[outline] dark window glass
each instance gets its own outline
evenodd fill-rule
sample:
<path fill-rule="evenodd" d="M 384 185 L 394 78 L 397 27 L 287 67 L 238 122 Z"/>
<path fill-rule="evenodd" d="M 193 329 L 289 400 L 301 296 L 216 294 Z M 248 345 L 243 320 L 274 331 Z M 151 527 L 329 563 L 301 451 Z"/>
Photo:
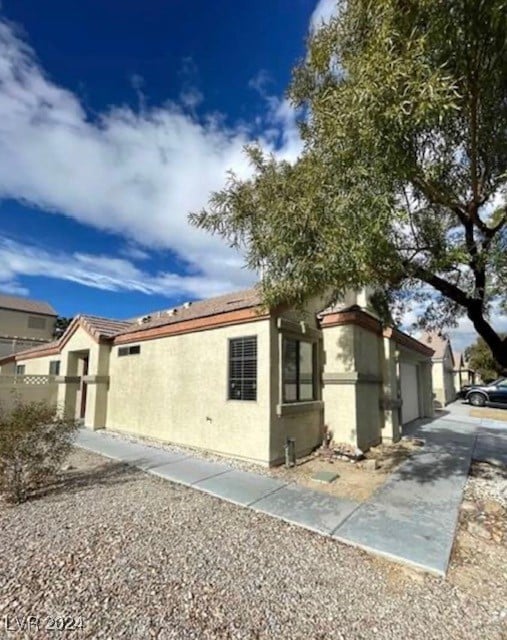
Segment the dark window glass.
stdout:
<path fill-rule="evenodd" d="M 25 375 L 25 365 L 17 365 L 16 368 L 16 374 L 19 375 Z"/>
<path fill-rule="evenodd" d="M 50 361 L 49 372 L 50 375 L 60 376 L 60 362 L 59 360 L 57 361 Z"/>
<path fill-rule="evenodd" d="M 140 352 L 140 345 L 132 345 L 134 346 L 120 347 L 119 346 L 118 352 L 118 356 L 125 356 L 139 354 Z"/>
<path fill-rule="evenodd" d="M 297 339 L 284 338 L 283 342 L 282 365 L 283 402 L 287 403 L 305 401 L 311 401 L 316 399 L 315 371 L 315 348 L 313 343 L 296 340 Z"/>
<path fill-rule="evenodd" d="M 230 400 L 257 400 L 257 336 L 248 337 L 233 339 L 229 340 L 229 373 L 228 396 Z"/>

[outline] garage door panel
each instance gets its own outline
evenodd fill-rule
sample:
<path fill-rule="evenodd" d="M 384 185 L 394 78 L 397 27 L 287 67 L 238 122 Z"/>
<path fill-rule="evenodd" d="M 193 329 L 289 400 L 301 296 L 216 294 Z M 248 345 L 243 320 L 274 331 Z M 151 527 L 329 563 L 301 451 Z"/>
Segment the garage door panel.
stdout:
<path fill-rule="evenodd" d="M 405 424 L 420 417 L 419 406 L 419 398 L 417 368 L 415 364 L 402 362 L 400 365 L 400 385 L 402 404 L 402 424 Z"/>

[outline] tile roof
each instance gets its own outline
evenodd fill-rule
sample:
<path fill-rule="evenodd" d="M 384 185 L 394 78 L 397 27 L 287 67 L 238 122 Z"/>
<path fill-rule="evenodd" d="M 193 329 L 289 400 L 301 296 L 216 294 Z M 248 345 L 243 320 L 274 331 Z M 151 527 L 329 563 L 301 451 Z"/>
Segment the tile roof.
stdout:
<path fill-rule="evenodd" d="M 95 338 L 110 338 L 116 335 L 120 332 L 132 326 L 132 321 L 114 320 L 111 319 L 88 315 L 80 315 L 79 317 L 83 322 Z"/>
<path fill-rule="evenodd" d="M 15 359 L 23 359 L 23 356 L 27 356 L 33 354 L 41 352 L 45 352 L 47 350 L 57 350 L 60 344 L 60 340 L 54 340 L 56 341 L 46 342 L 42 344 L 11 354 L 11 356 L 15 356 Z M 1 359 L 4 360 L 4 358 Z"/>
<path fill-rule="evenodd" d="M 81 323 L 88 332 L 96 339 L 110 339 L 114 337 L 189 320 L 197 319 L 237 310 L 256 307 L 262 304 L 261 296 L 257 289 L 252 288 L 247 290 L 239 291 L 209 299 L 190 303 L 188 307 L 184 305 L 175 308 L 172 315 L 168 314 L 168 310 L 155 312 L 146 316 L 132 320 L 116 320 L 90 315 L 80 315 L 75 318 L 72 325 Z M 56 341 L 45 343 L 39 346 L 30 348 L 15 354 L 17 360 L 26 356 L 52 349 L 59 350 L 69 330 L 68 328 L 63 335 Z M 152 318 L 144 322 L 140 319 L 144 318 Z"/>
<path fill-rule="evenodd" d="M 0 295 L 0 308 L 45 315 L 56 316 L 58 315 L 52 306 L 46 302 L 33 300 L 26 298 L 14 296 Z"/>
<path fill-rule="evenodd" d="M 446 349 L 449 344 L 450 344 L 450 340 L 444 335 L 440 334 L 436 332 L 425 332 L 418 340 L 434 350 L 434 359 L 440 359 L 444 358 Z"/>
<path fill-rule="evenodd" d="M 244 290 L 231 293 L 208 299 L 190 303 L 188 307 L 184 306 L 174 307 L 172 315 L 170 310 L 160 311 L 144 316 L 147 320 L 143 321 L 139 318 L 133 322 L 132 321 L 124 328 L 120 330 L 116 335 L 123 335 L 144 330 L 163 326 L 173 324 L 184 321 L 197 319 L 237 310 L 260 306 L 262 303 L 260 292 L 255 288 Z"/>

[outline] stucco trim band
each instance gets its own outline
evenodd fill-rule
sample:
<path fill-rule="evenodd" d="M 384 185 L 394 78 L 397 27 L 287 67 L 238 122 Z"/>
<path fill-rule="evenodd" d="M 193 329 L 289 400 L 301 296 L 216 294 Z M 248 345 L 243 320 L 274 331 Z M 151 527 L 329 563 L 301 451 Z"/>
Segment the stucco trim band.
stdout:
<path fill-rule="evenodd" d="M 313 340 L 320 340 L 322 337 L 322 331 L 309 327 L 307 322 L 304 321 L 298 322 L 291 321 L 284 318 L 277 318 L 277 327 L 279 331 L 295 334 L 299 336 Z"/>
<path fill-rule="evenodd" d="M 83 377 L 83 381 L 88 384 L 105 384 L 109 383 L 110 377 L 107 375 L 88 375 Z"/>
<path fill-rule="evenodd" d="M 389 327 L 384 329 L 383 333 L 384 337 L 394 340 L 398 344 L 408 349 L 409 350 L 418 352 L 425 356 L 433 356 L 434 350 L 408 335 L 393 327 Z"/>
<path fill-rule="evenodd" d="M 321 324 L 322 328 L 352 324 L 361 327 L 378 335 L 382 335 L 382 324 L 379 320 L 367 313 L 359 309 L 338 312 L 325 315 L 321 320 Z"/>
<path fill-rule="evenodd" d="M 323 374 L 322 379 L 324 384 L 350 384 L 367 383 L 378 384 L 382 383 L 382 378 L 374 374 L 370 374 L 355 371 L 351 372 L 327 372 Z"/>
<path fill-rule="evenodd" d="M 61 384 L 79 384 L 81 380 L 80 376 L 56 376 L 55 378 L 55 382 Z"/>
<path fill-rule="evenodd" d="M 310 401 L 306 402 L 302 402 L 282 404 L 277 404 L 277 415 L 280 416 L 294 415 L 311 412 L 317 411 L 323 409 L 324 405 L 323 401 Z"/>

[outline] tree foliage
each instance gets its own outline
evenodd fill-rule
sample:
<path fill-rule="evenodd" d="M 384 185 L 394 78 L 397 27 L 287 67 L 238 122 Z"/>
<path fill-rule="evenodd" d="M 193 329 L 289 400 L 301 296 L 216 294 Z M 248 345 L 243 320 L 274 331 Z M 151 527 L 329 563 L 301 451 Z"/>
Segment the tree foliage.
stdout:
<path fill-rule="evenodd" d="M 232 172 L 224 189 L 213 194 L 206 210 L 189 215 L 192 224 L 218 234 L 245 252 L 247 266 L 263 272 L 263 294 L 268 305 L 283 302 L 300 303 L 313 294 L 331 291 L 334 298 L 348 289 L 371 285 L 384 289 L 397 304 L 415 302 L 426 309 L 423 320 L 429 328 L 451 326 L 465 313 L 493 351 L 495 358 L 507 367 L 507 341 L 499 336 L 489 320 L 491 311 L 507 301 L 507 210 L 504 197 L 507 180 L 507 1 L 503 0 L 352 0 L 340 3 L 337 16 L 310 37 L 306 58 L 296 67 L 288 94 L 300 114 L 304 150 L 294 165 L 266 155 L 256 145 L 246 149 L 253 166 L 253 178 L 241 181 Z"/>
<path fill-rule="evenodd" d="M 74 436 L 78 426 L 75 420 L 62 417 L 55 406 L 45 401 L 33 402 L 24 402 L 18 399 L 11 411 L 0 410 L 0 490 L 10 502 L 17 503 L 25 501 L 31 492 L 40 487 L 57 472 L 70 452 Z"/>
<path fill-rule="evenodd" d="M 56 320 L 53 335 L 54 338 L 58 338 L 62 336 L 65 331 L 72 321 L 73 318 L 69 317 L 58 316 Z"/>
<path fill-rule="evenodd" d="M 465 360 L 471 369 L 479 374 L 482 381 L 486 383 L 494 380 L 501 375 L 507 375 L 507 368 L 502 368 L 493 357 L 490 349 L 483 339 L 479 337 L 476 342 L 466 349 L 464 353 Z"/>

